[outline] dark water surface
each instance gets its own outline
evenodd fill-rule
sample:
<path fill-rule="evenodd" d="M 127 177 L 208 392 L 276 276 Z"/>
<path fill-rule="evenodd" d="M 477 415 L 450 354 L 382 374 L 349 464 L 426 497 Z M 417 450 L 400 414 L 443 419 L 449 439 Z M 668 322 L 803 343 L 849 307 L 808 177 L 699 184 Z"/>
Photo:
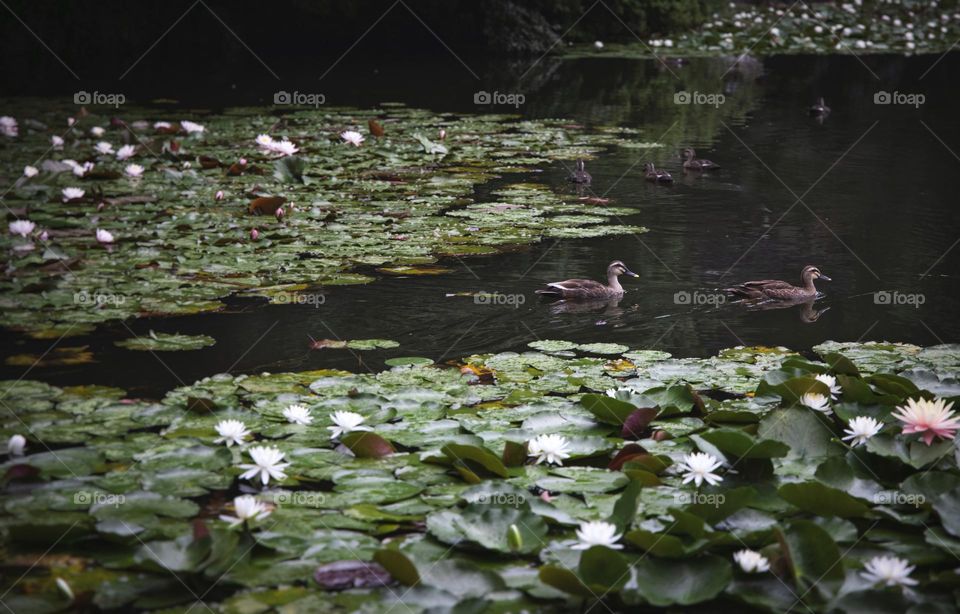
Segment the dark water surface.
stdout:
<path fill-rule="evenodd" d="M 132 335 L 122 323 L 103 325 L 91 337 L 67 340 L 66 345 L 89 344 L 98 362 L 74 367 L 33 368 L 26 376 L 60 384 L 96 383 L 121 386 L 139 394 L 154 394 L 217 372 L 254 372 L 326 368 L 379 369 L 392 356 L 425 356 L 440 361 L 473 353 L 520 350 L 536 339 L 621 342 L 635 348 L 661 349 L 679 356 L 703 356 L 737 344 L 784 345 L 801 351 L 825 340 L 894 340 L 926 345 L 960 340 L 957 315 L 960 212 L 957 207 L 960 141 L 954 82 L 960 59 L 953 53 L 924 75 L 936 58 L 868 58 L 865 65 L 853 57 L 782 57 L 765 60 L 762 69 L 726 74 L 722 61 L 696 60 L 670 74 L 650 61 L 580 60 L 555 63 L 534 84 L 504 84 L 499 91 L 526 91 L 527 102 L 519 111 L 529 117 L 569 117 L 586 125 L 611 124 L 643 129 L 642 139 L 669 143 L 669 150 L 616 149 L 587 163 L 594 180 L 589 192 L 637 211 L 623 221 L 649 227 L 647 234 L 594 240 L 560 240 L 493 257 L 442 261 L 453 272 L 438 277 L 383 277 L 371 285 L 328 289 L 322 305 L 270 305 L 232 302 L 224 313 L 127 322 L 138 336 L 150 330 L 213 335 L 218 344 L 203 351 L 154 354 L 117 349 L 112 342 Z M 436 97 L 423 93 L 430 66 L 422 67 L 406 86 L 392 79 L 375 85 L 348 69 L 331 76 L 330 89 L 339 92 L 337 103 L 367 105 L 389 99 L 451 112 L 504 111 L 472 105 L 473 80 L 456 81 Z M 717 302 L 715 290 L 742 280 L 776 278 L 797 283 L 801 267 L 816 263 L 834 282 L 817 285 L 825 296 L 812 306 L 760 311 Z M 623 281 L 628 292 L 620 303 L 580 311 L 557 309 L 537 300 L 533 292 L 541 283 L 575 277 L 602 278 L 607 262 L 621 258 L 642 277 Z M 681 121 L 670 97 L 646 95 L 654 87 L 692 90 L 687 74 L 727 95 L 726 108 L 684 106 Z M 309 338 L 386 338 L 400 341 L 402 347 L 383 352 L 308 351 Z M 678 148 L 687 144 L 725 168 L 709 176 L 682 176 Z M 508 177 L 479 189 L 481 199 L 503 182 L 530 180 L 568 191 L 566 164 L 558 164 L 526 177 Z M 873 104 L 877 90 L 925 93 L 922 107 Z M 672 187 L 653 186 L 643 180 L 642 163 L 650 157 L 679 179 Z M 50 344 L 4 335 L 4 353 L 44 352 Z M 818 93 L 824 95 L 834 112 L 822 124 L 807 116 L 806 108 Z M 454 294 L 480 291 L 502 293 L 497 305 Z M 20 378 L 23 368 L 2 367 L 2 378 Z"/>

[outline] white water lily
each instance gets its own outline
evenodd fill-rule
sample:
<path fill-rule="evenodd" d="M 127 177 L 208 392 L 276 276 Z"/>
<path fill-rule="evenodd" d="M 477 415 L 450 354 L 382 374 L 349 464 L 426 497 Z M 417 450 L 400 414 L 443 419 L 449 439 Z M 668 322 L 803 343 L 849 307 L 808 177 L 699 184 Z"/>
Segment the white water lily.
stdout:
<path fill-rule="evenodd" d="M 205 127 L 203 125 L 187 120 L 183 120 L 179 123 L 182 129 L 189 134 L 198 133 L 202 133 L 205 131 Z"/>
<path fill-rule="evenodd" d="M 841 386 L 837 384 L 836 377 L 828 374 L 819 374 L 814 378 L 818 381 L 826 385 L 830 389 L 831 397 L 834 401 L 838 398 L 842 391 Z"/>
<path fill-rule="evenodd" d="M 290 423 L 302 425 L 308 425 L 312 423 L 313 418 L 310 414 L 310 410 L 306 406 L 299 404 L 292 404 L 283 410 L 283 415 Z"/>
<path fill-rule="evenodd" d="M 282 139 L 284 140 L 272 142 L 269 148 L 270 151 L 286 156 L 287 155 L 293 155 L 299 151 L 298 147 L 293 143 L 286 139 Z"/>
<path fill-rule="evenodd" d="M 166 121 L 158 121 L 153 124 L 153 128 L 157 130 L 167 130 L 171 128 L 172 124 Z"/>
<path fill-rule="evenodd" d="M 134 156 L 136 152 L 136 146 L 127 144 L 121 147 L 116 153 L 116 158 L 121 161 L 126 160 Z"/>
<path fill-rule="evenodd" d="M 327 429 L 331 431 L 331 439 L 337 439 L 350 432 L 359 431 L 373 431 L 371 427 L 361 424 L 366 420 L 363 416 L 355 412 L 343 411 L 336 411 L 330 416 L 335 426 L 328 426 Z"/>
<path fill-rule="evenodd" d="M 82 177 L 88 172 L 94 168 L 94 163 L 90 162 L 86 162 L 82 165 L 74 163 L 71 167 L 73 174 L 78 177 Z"/>
<path fill-rule="evenodd" d="M 615 543 L 622 537 L 622 534 L 618 534 L 616 526 L 610 523 L 602 521 L 592 521 L 581 523 L 576 533 L 579 542 L 571 548 L 577 550 L 585 550 L 598 545 L 607 547 L 613 549 L 622 549 L 623 545 Z"/>
<path fill-rule="evenodd" d="M 865 571 L 860 574 L 865 579 L 873 583 L 882 583 L 887 586 L 911 586 L 919 583 L 909 577 L 915 566 L 909 566 L 909 561 L 891 556 L 876 556 L 865 564 Z"/>
<path fill-rule="evenodd" d="M 131 177 L 139 177 L 143 174 L 144 170 L 143 166 L 134 163 L 126 166 L 124 170 L 125 174 Z"/>
<path fill-rule="evenodd" d="M 842 437 L 842 441 L 851 440 L 851 445 L 855 447 L 865 443 L 879 432 L 883 426 L 882 423 L 871 417 L 865 416 L 859 416 L 850 420 L 848 424 L 849 428 L 844 430 L 846 436 Z"/>
<path fill-rule="evenodd" d="M 215 429 L 220 436 L 213 443 L 224 443 L 229 447 L 235 444 L 242 445 L 250 434 L 250 432 L 242 421 L 232 419 L 221 421 L 215 425 Z"/>
<path fill-rule="evenodd" d="M 685 473 L 682 483 L 686 484 L 692 481 L 699 487 L 705 480 L 708 484 L 715 485 L 722 481 L 723 478 L 712 472 L 721 467 L 722 463 L 715 457 L 709 453 L 695 452 L 684 456 L 684 461 L 677 466 Z"/>
<path fill-rule="evenodd" d="M 37 168 L 33 166 L 28 165 L 24 167 L 23 175 L 28 178 L 36 176 L 40 172 Z"/>
<path fill-rule="evenodd" d="M 23 456 L 26 445 L 26 439 L 23 435 L 15 434 L 9 438 L 7 446 L 8 456 Z"/>
<path fill-rule="evenodd" d="M 291 463 L 283 463 L 284 453 L 274 447 L 257 446 L 248 450 L 253 461 L 252 465 L 247 463 L 239 465 L 241 469 L 247 469 L 239 478 L 249 480 L 259 477 L 263 485 L 267 485 L 270 479 L 282 480 L 287 477 L 283 470 Z"/>
<path fill-rule="evenodd" d="M 106 155 L 114 153 L 113 147 L 110 143 L 105 141 L 100 141 L 95 146 L 95 150 L 100 154 Z"/>
<path fill-rule="evenodd" d="M 356 131 L 352 131 L 348 130 L 341 133 L 340 136 L 345 142 L 352 144 L 359 147 L 365 139 L 360 133 Z"/>
<path fill-rule="evenodd" d="M 569 442 L 564 436 L 553 434 L 542 434 L 528 442 L 528 456 L 536 458 L 535 464 L 539 464 L 545 462 L 549 464 L 562 465 L 562 461 L 570 457 L 568 450 Z"/>
<path fill-rule="evenodd" d="M 267 134 L 261 134 L 256 137 L 256 142 L 260 147 L 265 148 L 269 148 L 272 143 L 274 142 L 272 137 Z"/>
<path fill-rule="evenodd" d="M 64 145 L 64 140 L 61 136 L 53 135 L 51 138 L 51 144 L 54 149 L 61 149 Z"/>
<path fill-rule="evenodd" d="M 89 131 L 92 136 L 97 137 L 101 137 L 105 133 L 105 129 L 99 126 L 94 126 Z"/>
<path fill-rule="evenodd" d="M 14 137 L 18 136 L 18 126 L 17 121 L 15 118 L 8 116 L 2 116 L 0 119 L 0 133 L 8 137 Z"/>
<path fill-rule="evenodd" d="M 18 220 L 9 223 L 9 230 L 10 234 L 19 235 L 24 238 L 34 231 L 36 225 L 32 222 L 28 220 Z"/>
<path fill-rule="evenodd" d="M 831 415 L 833 412 L 830 406 L 828 397 L 819 393 L 805 393 L 800 400 L 803 405 L 822 413 L 826 415 Z"/>
<path fill-rule="evenodd" d="M 220 515 L 219 518 L 224 521 L 228 522 L 231 527 L 236 526 L 248 521 L 254 521 L 261 520 L 270 515 L 272 511 L 269 505 L 259 500 L 255 497 L 251 495 L 243 495 L 234 498 L 233 502 L 233 506 L 236 516 Z"/>
<path fill-rule="evenodd" d="M 70 200 L 82 198 L 86 192 L 83 189 L 71 187 L 67 187 L 62 190 L 62 195 L 65 202 Z"/>
<path fill-rule="evenodd" d="M 101 229 L 97 229 L 95 235 L 96 233 L 96 238 L 99 243 L 108 244 L 113 243 L 115 239 L 113 235 L 109 231 Z"/>
<path fill-rule="evenodd" d="M 742 570 L 748 573 L 760 573 L 769 571 L 769 560 L 758 552 L 747 549 L 736 552 L 733 556 L 734 561 L 740 566 Z"/>

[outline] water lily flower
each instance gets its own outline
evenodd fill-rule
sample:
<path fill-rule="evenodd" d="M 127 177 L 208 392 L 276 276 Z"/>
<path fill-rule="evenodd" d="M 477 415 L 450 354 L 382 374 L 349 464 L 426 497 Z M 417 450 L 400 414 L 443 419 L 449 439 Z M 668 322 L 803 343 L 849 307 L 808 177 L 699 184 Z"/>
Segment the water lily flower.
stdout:
<path fill-rule="evenodd" d="M 366 418 L 357 413 L 346 411 L 337 411 L 332 414 L 331 418 L 335 425 L 326 427 L 331 433 L 331 439 L 337 439 L 350 432 L 359 431 L 373 431 L 371 427 L 362 424 Z"/>
<path fill-rule="evenodd" d="M 39 236 L 39 240 L 42 242 L 46 243 L 48 241 L 49 237 L 48 231 L 44 230 Z"/>
<path fill-rule="evenodd" d="M 539 464 L 545 462 L 549 464 L 562 465 L 562 461 L 570 457 L 568 449 L 569 443 L 567 439 L 563 436 L 554 434 L 541 434 L 528 442 L 528 456 L 536 458 L 535 464 Z"/>
<path fill-rule="evenodd" d="M 250 232 L 250 237 L 252 241 L 257 241 L 259 238 L 259 234 L 260 234 L 257 228 L 253 228 Z"/>
<path fill-rule="evenodd" d="M 219 201 L 224 199 L 224 193 L 222 190 L 218 190 L 215 194 L 215 200 Z"/>
<path fill-rule="evenodd" d="M 40 172 L 37 168 L 33 166 L 28 165 L 24 167 L 23 175 L 28 178 L 36 176 Z"/>
<path fill-rule="evenodd" d="M 819 393 L 805 393 L 801 398 L 801 403 L 808 407 L 829 416 L 833 413 L 830 407 L 828 397 Z"/>
<path fill-rule="evenodd" d="M 286 139 L 281 140 L 283 141 L 275 141 L 270 145 L 269 150 L 276 153 L 286 156 L 287 155 L 293 155 L 299 151 L 298 147 L 293 143 Z"/>
<path fill-rule="evenodd" d="M 760 573 L 769 571 L 769 560 L 758 552 L 748 549 L 744 549 L 734 553 L 733 557 L 734 561 L 740 566 L 742 570 L 748 573 Z"/>
<path fill-rule="evenodd" d="M 110 244 L 114 242 L 114 236 L 109 231 L 97 228 L 96 233 L 96 238 L 99 243 Z"/>
<path fill-rule="evenodd" d="M 36 227 L 34 223 L 28 220 L 19 220 L 9 223 L 9 230 L 10 234 L 20 235 L 22 237 L 26 237 L 33 232 Z"/>
<path fill-rule="evenodd" d="M 308 425 L 312 423 L 313 418 L 310 414 L 310 410 L 306 406 L 299 404 L 292 404 L 283 410 L 283 415 L 290 423 L 302 425 Z"/>
<path fill-rule="evenodd" d="M 936 436 L 944 439 L 954 439 L 956 432 L 960 427 L 960 422 L 951 409 L 953 402 L 947 404 L 944 399 L 938 399 L 931 401 L 922 398 L 918 400 L 908 399 L 906 405 L 897 407 L 898 413 L 892 413 L 893 417 L 905 423 L 902 434 L 923 433 L 923 441 L 930 446 Z"/>
<path fill-rule="evenodd" d="M 878 433 L 882 427 L 882 423 L 871 417 L 863 416 L 858 416 L 850 420 L 848 424 L 849 428 L 844 430 L 845 436 L 841 440 L 852 440 L 851 445 L 855 447 L 863 444 Z"/>
<path fill-rule="evenodd" d="M 365 139 L 359 132 L 355 131 L 348 130 L 341 133 L 340 136 L 344 141 L 353 145 L 359 147 Z"/>
<path fill-rule="evenodd" d="M 446 138 L 447 134 L 445 129 L 441 128 L 438 133 L 438 139 L 442 141 Z"/>
<path fill-rule="evenodd" d="M 270 479 L 282 480 L 287 477 L 283 469 L 288 467 L 291 463 L 283 463 L 284 453 L 274 447 L 257 446 L 252 448 L 248 451 L 254 464 L 241 464 L 239 468 L 247 470 L 239 478 L 249 480 L 259 476 L 263 485 L 267 485 Z"/>
<path fill-rule="evenodd" d="M 127 175 L 131 177 L 140 177 L 144 171 L 144 167 L 138 164 L 133 163 L 126 166 L 124 170 Z"/>
<path fill-rule="evenodd" d="M 172 128 L 172 123 L 165 121 L 158 121 L 153 124 L 154 129 L 159 130 L 166 130 Z"/>
<path fill-rule="evenodd" d="M 82 198 L 86 192 L 83 189 L 71 187 L 62 189 L 62 194 L 64 202 L 72 200 Z"/>
<path fill-rule="evenodd" d="M 246 426 L 242 421 L 232 419 L 221 421 L 214 426 L 220 437 L 214 440 L 214 443 L 224 443 L 229 447 L 235 444 L 242 445 L 250 433 Z"/>
<path fill-rule="evenodd" d="M 888 587 L 897 585 L 911 586 L 919 583 L 909 576 L 916 566 L 910 566 L 906 560 L 890 556 L 876 556 L 865 564 L 865 571 L 860 574 L 865 579 L 873 583 L 882 583 Z"/>
<path fill-rule="evenodd" d="M 64 145 L 64 140 L 61 136 L 53 135 L 51 138 L 51 144 L 54 149 L 61 149 Z"/>
<path fill-rule="evenodd" d="M 718 484 L 723 478 L 712 472 L 723 465 L 716 457 L 708 453 L 696 452 L 684 456 L 684 461 L 677 466 L 686 473 L 681 483 L 685 484 L 693 481 L 698 488 L 705 481 L 712 485 Z"/>
<path fill-rule="evenodd" d="M 101 137 L 105 132 L 104 128 L 103 128 L 99 126 L 95 126 L 90 129 L 90 134 L 95 137 Z"/>
<path fill-rule="evenodd" d="M 602 41 L 598 40 L 594 42 L 594 47 L 599 50 L 604 48 L 604 44 Z"/>
<path fill-rule="evenodd" d="M 128 159 L 134 156 L 136 151 L 136 147 L 130 144 L 122 146 L 118 151 L 117 149 L 116 158 L 121 161 Z"/>
<path fill-rule="evenodd" d="M 7 446 L 8 454 L 10 456 L 23 456 L 26 445 L 26 439 L 23 435 L 15 434 L 9 438 Z"/>
<path fill-rule="evenodd" d="M 244 495 L 233 498 L 233 506 L 236 516 L 220 515 L 220 519 L 229 523 L 230 527 L 234 527 L 248 521 L 254 521 L 261 520 L 270 515 L 272 511 L 268 505 L 251 495 Z"/>
<path fill-rule="evenodd" d="M 99 153 L 105 155 L 114 153 L 113 147 L 110 143 L 105 141 L 100 141 L 95 146 L 95 150 Z"/>
<path fill-rule="evenodd" d="M 88 172 L 94 168 L 94 164 L 91 162 L 86 162 L 82 165 L 77 164 L 72 167 L 72 171 L 74 175 L 78 177 L 82 177 Z"/>
<path fill-rule="evenodd" d="M 269 148 L 272 143 L 274 142 L 271 136 L 267 134 L 260 134 L 255 139 L 257 144 L 263 148 Z"/>
<path fill-rule="evenodd" d="M 18 137 L 18 125 L 15 118 L 8 116 L 2 116 L 0 119 L 0 133 L 8 137 Z"/>
<path fill-rule="evenodd" d="M 205 131 L 205 127 L 203 125 L 187 120 L 183 120 L 179 123 L 182 129 L 189 134 L 198 133 L 202 133 Z"/>
<path fill-rule="evenodd" d="M 836 377 L 828 374 L 819 374 L 814 378 L 818 381 L 826 385 L 830 390 L 832 400 L 836 400 L 843 390 L 837 382 Z"/>
<path fill-rule="evenodd" d="M 618 534 L 616 526 L 610 523 L 602 521 L 582 522 L 576 533 L 579 542 L 571 548 L 577 550 L 585 550 L 597 545 L 604 546 L 613 549 L 622 549 L 623 545 L 615 543 L 622 537 L 622 534 Z"/>

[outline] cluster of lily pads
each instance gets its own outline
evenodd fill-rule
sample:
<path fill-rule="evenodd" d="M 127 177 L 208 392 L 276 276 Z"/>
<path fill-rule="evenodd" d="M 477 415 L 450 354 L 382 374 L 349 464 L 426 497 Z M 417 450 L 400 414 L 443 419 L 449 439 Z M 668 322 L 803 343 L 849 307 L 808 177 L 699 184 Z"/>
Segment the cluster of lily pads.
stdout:
<path fill-rule="evenodd" d="M 373 266 L 382 274 L 411 274 L 445 256 L 493 254 L 505 247 L 535 243 L 547 238 L 590 237 L 643 232 L 644 228 L 619 222 L 635 210 L 597 201 L 587 204 L 576 195 L 529 183 L 504 184 L 492 193 L 491 202 L 477 202 L 474 187 L 502 174 L 523 172 L 552 161 L 587 156 L 605 146 L 630 143 L 632 136 L 615 129 L 585 131 L 559 120 L 525 121 L 498 115 L 450 116 L 388 104 L 377 110 L 325 109 L 266 115 L 259 109 L 243 109 L 177 121 L 156 110 L 123 107 L 112 117 L 49 103 L 27 107 L 21 100 L 0 123 L 0 164 L 13 187 L 3 197 L 10 222 L 0 238 L 5 275 L 0 280 L 0 324 L 46 338 L 88 333 L 100 322 L 134 316 L 193 313 L 220 309 L 225 295 L 254 295 L 280 302 L 322 286 L 372 282 Z"/>
<path fill-rule="evenodd" d="M 750 607 L 759 611 L 811 610 L 950 611 L 957 607 L 960 500 L 955 400 L 960 391 L 960 347 L 867 343 L 818 345 L 816 360 L 781 348 L 733 348 L 711 358 L 676 359 L 663 352 L 549 340 L 532 343 L 530 352 L 475 355 L 449 366 L 411 357 L 376 375 L 331 371 L 210 377 L 170 392 L 160 402 L 130 398 L 119 388 L 59 387 L 29 380 L 0 382 L 5 415 L 0 434 L 10 441 L 1 500 L 5 559 L 29 572 L 6 575 L 4 603 L 15 611 L 57 611 L 92 604 L 98 607 L 181 611 L 190 606 L 227 612 L 300 611 L 567 611 L 579 607 L 623 612 L 642 606 Z"/>
<path fill-rule="evenodd" d="M 960 36 L 960 15 L 956 6 L 938 2 L 889 0 L 878 2 L 850 2 L 840 3 L 814 2 L 746 4 L 731 2 L 695 30 L 679 34 L 672 38 L 650 38 L 643 47 L 643 51 L 651 49 L 658 55 L 710 55 L 718 53 L 794 54 L 851 52 L 858 53 L 946 53 Z M 593 53 L 620 54 L 632 49 L 641 51 L 636 44 L 624 45 L 597 43 Z"/>

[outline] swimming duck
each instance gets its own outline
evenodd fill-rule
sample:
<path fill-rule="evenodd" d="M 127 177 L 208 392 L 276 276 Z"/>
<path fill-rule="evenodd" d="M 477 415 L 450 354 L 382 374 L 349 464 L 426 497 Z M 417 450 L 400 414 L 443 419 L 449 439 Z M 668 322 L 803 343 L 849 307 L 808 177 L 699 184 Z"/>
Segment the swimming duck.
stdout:
<path fill-rule="evenodd" d="M 566 299 L 594 300 L 599 299 L 620 297 L 625 293 L 618 279 L 620 275 L 625 274 L 634 277 L 639 277 L 639 275 L 629 270 L 622 261 L 617 260 L 610 263 L 607 268 L 607 284 L 587 279 L 571 279 L 558 282 L 548 283 L 545 288 L 536 290 L 536 294 L 557 296 Z"/>
<path fill-rule="evenodd" d="M 816 296 L 817 290 L 814 285 L 814 280 L 821 279 L 828 281 L 833 281 L 821 273 L 818 267 L 810 265 L 803 268 L 801 275 L 803 286 L 799 287 L 784 281 L 772 280 L 750 281 L 725 289 L 726 292 L 748 299 L 771 299 L 781 301 L 789 301 L 806 299 Z"/>
<path fill-rule="evenodd" d="M 644 167 L 645 173 L 645 180 L 658 183 L 673 183 L 673 179 L 669 172 L 656 169 L 653 163 L 646 163 Z"/>
<path fill-rule="evenodd" d="M 683 150 L 683 155 L 685 159 L 683 166 L 684 169 L 698 171 L 719 169 L 721 167 L 712 161 L 704 159 L 697 159 L 695 150 L 691 148 L 687 148 Z"/>
<path fill-rule="evenodd" d="M 823 97 L 819 97 L 816 103 L 809 107 L 809 111 L 810 115 L 817 116 L 824 116 L 828 115 L 831 111 L 830 107 L 826 105 Z"/>
<path fill-rule="evenodd" d="M 585 169 L 585 165 L 583 159 L 577 159 L 575 169 L 568 177 L 568 180 L 574 183 L 585 184 L 590 184 L 592 180 L 591 176 Z"/>

